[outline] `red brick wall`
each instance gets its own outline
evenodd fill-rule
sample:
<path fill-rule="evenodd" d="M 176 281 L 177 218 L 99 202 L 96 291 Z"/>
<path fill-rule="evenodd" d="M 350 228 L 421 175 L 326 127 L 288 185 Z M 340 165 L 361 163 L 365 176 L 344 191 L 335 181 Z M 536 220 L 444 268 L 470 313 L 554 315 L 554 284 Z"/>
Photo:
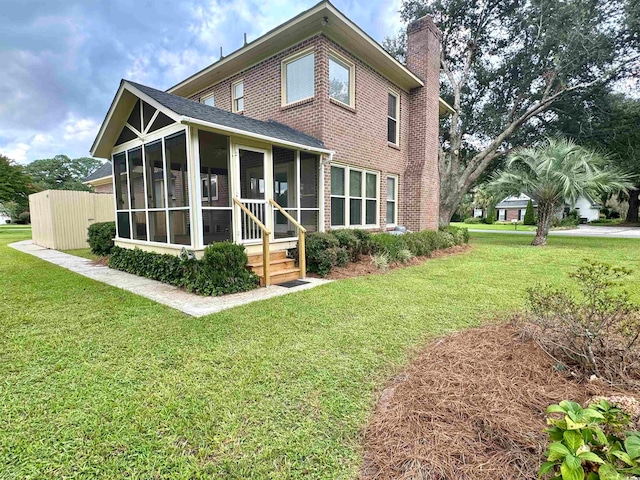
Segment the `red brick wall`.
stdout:
<path fill-rule="evenodd" d="M 409 25 L 407 31 L 407 67 L 422 79 L 426 86 L 412 90 L 410 98 L 409 157 L 405 175 L 406 176 L 405 189 L 400 208 L 404 211 L 407 225 L 413 230 L 434 229 L 438 228 L 439 202 L 439 187 L 438 164 L 439 138 L 438 139 L 439 121 L 438 117 L 440 53 L 440 34 L 430 17 L 423 17 Z"/>
<path fill-rule="evenodd" d="M 326 147 L 336 152 L 332 162 L 368 169 L 379 172 L 379 216 L 381 229 L 386 229 L 386 175 L 391 174 L 399 176 L 398 193 L 398 223 L 414 230 L 437 227 L 438 211 L 438 179 L 437 175 L 439 40 L 433 29 L 424 28 L 411 35 L 418 45 L 409 51 L 415 73 L 426 80 L 427 86 L 408 93 L 403 91 L 343 48 L 322 35 L 315 36 L 248 69 L 198 93 L 190 98 L 196 100 L 214 93 L 216 107 L 231 110 L 231 84 L 240 79 L 244 79 L 245 115 L 262 120 L 277 120 L 323 141 Z M 285 107 L 281 107 L 281 61 L 290 55 L 313 46 L 315 57 L 315 94 L 313 98 Z M 350 60 L 355 66 L 355 109 L 340 105 L 329 100 L 328 58 L 331 49 Z M 389 90 L 399 95 L 400 107 L 399 132 L 399 148 L 387 143 L 387 104 Z M 325 228 L 330 228 L 330 166 L 326 165 L 324 170 L 325 188 Z"/>

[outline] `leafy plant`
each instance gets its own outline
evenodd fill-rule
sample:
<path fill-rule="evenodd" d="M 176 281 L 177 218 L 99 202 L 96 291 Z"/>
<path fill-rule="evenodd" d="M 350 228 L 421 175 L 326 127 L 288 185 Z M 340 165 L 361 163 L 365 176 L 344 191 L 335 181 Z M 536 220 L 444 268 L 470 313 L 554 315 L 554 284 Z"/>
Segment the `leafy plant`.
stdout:
<path fill-rule="evenodd" d="M 413 255 L 409 249 L 403 249 L 398 252 L 397 260 L 402 263 L 408 262 L 412 257 L 413 259 Z"/>
<path fill-rule="evenodd" d="M 547 459 L 540 467 L 539 476 L 559 480 L 619 480 L 631 478 L 631 475 L 640 475 L 640 433 L 623 430 L 630 425 L 629 416 L 605 400 L 590 404 L 587 408 L 583 408 L 577 403 L 566 400 L 547 408 L 548 417 L 547 422 L 550 426 L 546 431 L 551 442 L 545 455 Z"/>
<path fill-rule="evenodd" d="M 640 316 L 637 306 L 630 301 L 628 292 L 619 290 L 619 282 L 631 272 L 625 268 L 617 268 L 601 262 L 589 261 L 569 276 L 578 283 L 578 294 L 571 294 L 565 288 L 559 289 L 546 286 L 539 286 L 528 289 L 528 319 L 534 339 L 550 356 L 565 367 L 578 370 L 586 376 L 594 374 L 611 382 L 625 382 L 636 384 L 640 378 Z"/>
<path fill-rule="evenodd" d="M 387 233 L 378 233 L 380 234 L 373 235 L 371 239 L 372 250 L 372 254 L 386 254 L 389 262 L 393 262 L 398 261 L 398 256 L 400 251 L 407 248 L 404 239 L 404 235 L 394 235 Z"/>
<path fill-rule="evenodd" d="M 208 246 L 201 261 L 187 255 L 184 259 L 174 255 L 149 252 L 138 249 L 125 249 L 114 246 L 109 261 L 109 267 L 180 287 L 188 291 L 202 295 L 219 295 L 250 290 L 257 286 L 258 278 L 254 273 L 247 269 L 247 257 L 242 246 L 227 242 L 222 242 Z"/>
<path fill-rule="evenodd" d="M 382 252 L 371 255 L 371 261 L 374 266 L 379 269 L 384 270 L 388 269 L 390 261 L 389 254 L 386 252 Z"/>
<path fill-rule="evenodd" d="M 481 223 L 481 219 L 477 217 L 469 217 L 464 220 L 465 225 L 466 224 L 479 224 Z"/>
<path fill-rule="evenodd" d="M 95 223 L 89 226 L 88 231 L 88 237 L 87 241 L 94 255 L 105 256 L 109 255 L 114 247 L 114 238 L 116 234 L 116 227 L 115 222 L 101 222 L 99 223 Z"/>

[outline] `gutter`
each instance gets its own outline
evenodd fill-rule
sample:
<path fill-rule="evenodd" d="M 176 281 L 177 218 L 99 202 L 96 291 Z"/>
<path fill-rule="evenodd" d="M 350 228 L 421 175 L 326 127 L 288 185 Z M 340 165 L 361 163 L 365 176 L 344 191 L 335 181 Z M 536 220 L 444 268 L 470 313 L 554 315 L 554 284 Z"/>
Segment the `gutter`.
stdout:
<path fill-rule="evenodd" d="M 331 161 L 335 152 L 328 149 L 317 147 L 311 147 L 307 145 L 280 139 L 266 135 L 249 132 L 239 129 L 201 120 L 186 116 L 182 116 L 179 121 L 181 124 L 206 127 L 246 137 L 263 140 L 270 143 L 292 147 L 300 150 L 317 152 L 329 155 Z"/>

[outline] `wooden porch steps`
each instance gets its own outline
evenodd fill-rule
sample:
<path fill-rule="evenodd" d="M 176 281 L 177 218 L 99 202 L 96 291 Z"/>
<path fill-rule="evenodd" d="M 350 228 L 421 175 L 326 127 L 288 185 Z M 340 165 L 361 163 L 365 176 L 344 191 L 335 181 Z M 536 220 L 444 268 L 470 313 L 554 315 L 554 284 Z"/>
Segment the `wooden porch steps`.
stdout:
<path fill-rule="evenodd" d="M 270 252 L 270 283 L 274 285 L 301 278 L 300 268 L 295 266 L 295 260 L 286 256 L 286 251 L 274 251 Z M 248 265 L 260 278 L 260 285 L 265 286 L 265 280 L 263 274 L 263 254 L 254 254 L 248 256 Z"/>

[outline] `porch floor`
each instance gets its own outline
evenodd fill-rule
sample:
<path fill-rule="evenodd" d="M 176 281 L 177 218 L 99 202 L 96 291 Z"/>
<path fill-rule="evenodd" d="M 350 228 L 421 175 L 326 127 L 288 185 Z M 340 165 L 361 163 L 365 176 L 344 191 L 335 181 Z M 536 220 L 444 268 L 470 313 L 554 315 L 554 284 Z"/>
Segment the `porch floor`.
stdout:
<path fill-rule="evenodd" d="M 200 317 L 242 305 L 316 287 L 331 282 L 327 280 L 307 277 L 304 284 L 291 288 L 282 287 L 275 285 L 265 288 L 259 288 L 252 291 L 216 297 L 200 296 L 186 292 L 176 287 L 153 280 L 111 269 L 105 266 L 95 265 L 91 260 L 38 246 L 29 240 L 12 243 L 8 246 L 21 252 L 26 253 L 84 276 L 136 294 L 181 311 L 191 316 Z"/>

